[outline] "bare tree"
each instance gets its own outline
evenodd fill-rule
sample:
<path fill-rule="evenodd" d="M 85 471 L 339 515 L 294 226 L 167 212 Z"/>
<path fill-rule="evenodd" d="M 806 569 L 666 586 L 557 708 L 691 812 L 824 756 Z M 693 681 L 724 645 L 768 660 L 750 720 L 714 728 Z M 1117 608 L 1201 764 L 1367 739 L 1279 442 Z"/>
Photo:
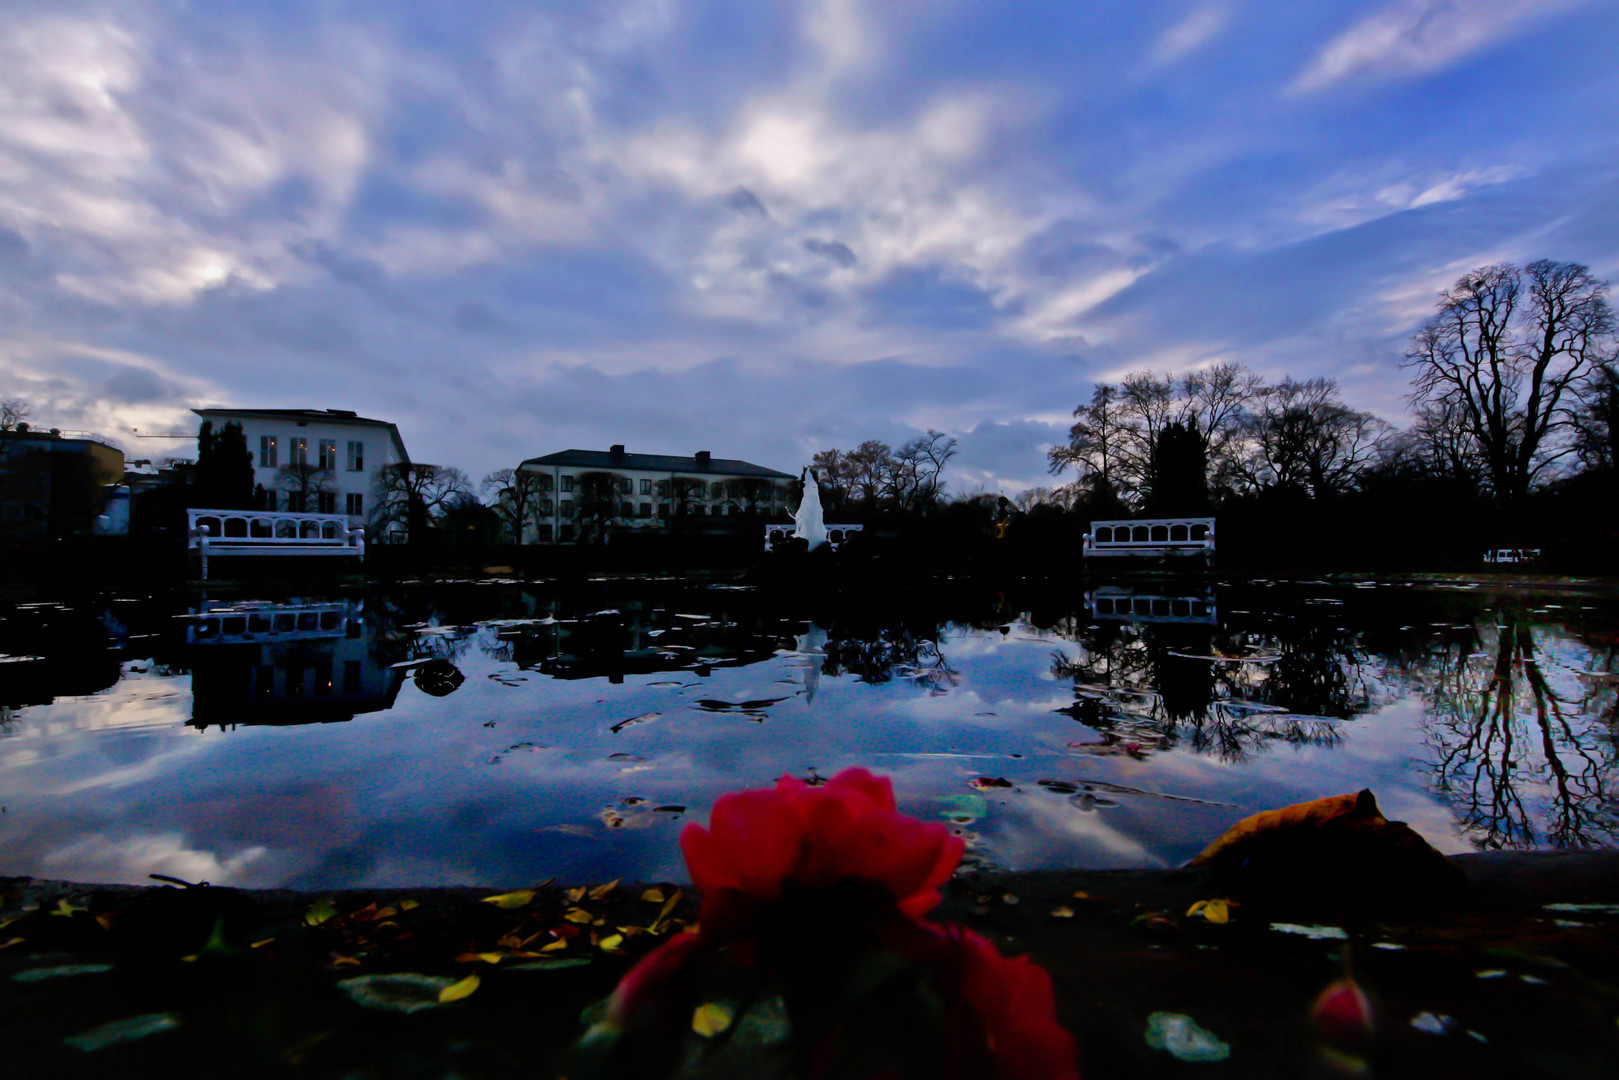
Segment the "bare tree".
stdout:
<path fill-rule="evenodd" d="M 1294 380 L 1289 377 L 1262 392 L 1258 409 L 1249 416 L 1246 426 L 1250 436 L 1250 454 L 1241 469 L 1255 486 L 1297 489 L 1318 498 L 1341 494 L 1354 487 L 1362 471 L 1378 458 L 1380 446 L 1390 430 L 1388 425 L 1369 413 L 1352 410 L 1340 400 L 1336 383 L 1329 379 Z"/>
<path fill-rule="evenodd" d="M 1492 494 L 1503 506 L 1518 502 L 1556 462 L 1574 451 L 1574 441 L 1566 436 L 1573 425 L 1574 386 L 1595 360 L 1615 325 L 1606 297 L 1607 283 L 1596 280 L 1584 265 L 1540 260 L 1524 268 L 1500 263 L 1471 271 L 1441 296 L 1438 312 L 1418 332 L 1406 354 L 1406 364 L 1415 370 L 1411 400 L 1419 406 L 1444 405 L 1482 456 Z"/>
<path fill-rule="evenodd" d="M 0 400 L 0 431 L 6 431 L 15 430 L 19 424 L 25 423 L 32 414 L 32 409 L 29 403 L 20 399 L 9 398 Z"/>
<path fill-rule="evenodd" d="M 395 525 L 403 525 L 411 542 L 418 541 L 425 536 L 432 522 L 455 497 L 471 493 L 470 482 L 459 468 L 421 463 L 400 462 L 386 466 L 379 472 L 377 493 L 370 525 L 376 532 L 385 532 Z"/>
<path fill-rule="evenodd" d="M 327 500 L 322 497 L 335 498 L 336 481 L 332 471 L 306 459 L 302 461 L 292 461 L 278 468 L 276 474 L 276 489 L 286 494 L 286 509 L 295 512 L 330 512 L 320 504 Z"/>
<path fill-rule="evenodd" d="M 526 530 L 537 521 L 540 504 L 546 490 L 542 477 L 549 479 L 548 474 L 511 468 L 502 468 L 488 473 L 480 483 L 481 490 L 514 543 L 523 544 Z"/>
<path fill-rule="evenodd" d="M 603 542 L 610 526 L 624 516 L 622 500 L 625 478 L 616 473 L 604 471 L 587 471 L 576 475 L 577 495 L 575 506 L 575 518 L 579 531 L 579 538 L 583 541 Z"/>
<path fill-rule="evenodd" d="M 1619 466 L 1619 358 L 1596 366 L 1581 388 L 1575 420 L 1577 430 L 1576 451 L 1581 461 L 1588 469 L 1610 471 Z"/>
<path fill-rule="evenodd" d="M 899 509 L 913 511 L 926 509 L 936 504 L 943 490 L 942 473 L 949 461 L 956 454 L 957 439 L 930 428 L 925 434 L 908 441 L 885 462 L 885 492 Z"/>

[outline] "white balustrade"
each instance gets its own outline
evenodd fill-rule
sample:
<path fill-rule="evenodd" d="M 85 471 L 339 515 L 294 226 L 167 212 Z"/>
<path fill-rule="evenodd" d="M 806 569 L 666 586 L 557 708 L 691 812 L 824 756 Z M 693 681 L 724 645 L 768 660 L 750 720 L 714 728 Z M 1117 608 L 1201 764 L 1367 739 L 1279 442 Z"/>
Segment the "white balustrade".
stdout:
<path fill-rule="evenodd" d="M 1179 556 L 1211 554 L 1215 551 L 1215 519 L 1211 517 L 1177 517 L 1171 518 L 1094 521 L 1083 542 L 1083 555 L 1089 557 L 1130 556 Z"/>
<path fill-rule="evenodd" d="M 256 510 L 190 509 L 188 513 L 188 549 L 197 552 L 201 561 L 201 577 L 207 578 L 207 562 L 210 556 L 241 556 L 330 555 L 363 557 L 365 544 L 363 527 L 353 525 L 345 514 L 317 514 Z"/>

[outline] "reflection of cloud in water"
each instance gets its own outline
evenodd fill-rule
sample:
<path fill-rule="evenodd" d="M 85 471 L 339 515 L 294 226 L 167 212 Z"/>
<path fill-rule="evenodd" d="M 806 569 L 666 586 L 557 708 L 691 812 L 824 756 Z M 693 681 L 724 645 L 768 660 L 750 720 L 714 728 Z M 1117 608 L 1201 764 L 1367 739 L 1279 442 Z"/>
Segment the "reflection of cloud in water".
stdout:
<path fill-rule="evenodd" d="M 69 880 L 88 882 L 143 882 L 149 874 L 162 873 L 193 882 L 207 881 L 216 885 L 248 885 L 246 871 L 266 856 L 267 848 L 257 846 L 246 849 L 221 862 L 216 852 L 187 848 L 179 834 L 140 834 L 118 840 L 109 839 L 105 834 L 95 833 L 78 839 L 62 848 L 46 853 L 42 861 L 50 874 Z"/>

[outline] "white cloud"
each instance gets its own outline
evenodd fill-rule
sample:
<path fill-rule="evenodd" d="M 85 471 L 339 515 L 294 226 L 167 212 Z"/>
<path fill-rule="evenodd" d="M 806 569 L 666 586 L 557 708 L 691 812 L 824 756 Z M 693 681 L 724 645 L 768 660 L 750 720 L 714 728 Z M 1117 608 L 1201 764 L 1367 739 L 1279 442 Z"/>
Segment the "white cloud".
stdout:
<path fill-rule="evenodd" d="M 241 885 L 249 880 L 252 866 L 269 854 L 264 846 L 253 846 L 223 860 L 217 852 L 189 848 L 179 834 L 138 835 L 115 840 L 97 832 L 43 855 L 43 862 L 50 872 L 75 881 L 138 884 L 147 884 L 149 874 L 159 873 L 189 881 L 205 881 L 219 885 Z"/>
<path fill-rule="evenodd" d="M 1183 18 L 1159 36 L 1149 54 L 1148 64 L 1151 69 L 1171 66 L 1209 44 L 1229 26 L 1234 12 L 1231 7 L 1223 4 L 1203 4 L 1193 9 Z"/>
<path fill-rule="evenodd" d="M 1414 76 L 1442 69 L 1510 35 L 1524 20 L 1553 14 L 1580 5 L 1585 0 L 1401 0 L 1356 23 L 1326 45 L 1289 88 L 1292 93 L 1312 93 L 1348 79 Z"/>

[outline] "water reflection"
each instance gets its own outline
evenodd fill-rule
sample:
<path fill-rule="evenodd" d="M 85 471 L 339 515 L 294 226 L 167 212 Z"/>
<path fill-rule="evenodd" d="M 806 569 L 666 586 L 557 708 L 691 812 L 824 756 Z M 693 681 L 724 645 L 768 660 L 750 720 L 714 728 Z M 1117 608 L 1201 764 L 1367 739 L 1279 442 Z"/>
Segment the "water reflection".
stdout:
<path fill-rule="evenodd" d="M 1612 779 L 1619 708 L 1619 606 L 1608 600 L 1532 607 L 1463 590 L 1254 585 L 1005 591 L 969 586 L 884 599 L 786 597 L 657 581 L 574 585 L 421 587 L 347 597 L 224 604 L 106 601 L 0 610 L 0 781 L 9 810 L 0 820 L 0 871 L 127 880 L 203 866 L 216 882 L 319 887 L 380 883 L 678 876 L 678 829 L 726 790 L 862 764 L 894 776 L 908 812 L 952 820 L 980 866 L 1173 865 L 1235 819 L 1256 809 L 1366 786 L 1443 848 L 1583 846 L 1617 841 Z"/>
<path fill-rule="evenodd" d="M 384 606 L 375 604 L 369 612 L 362 601 L 293 601 L 200 606 L 184 620 L 192 674 L 192 709 L 189 724 L 200 729 L 260 724 L 284 725 L 343 722 L 361 714 L 391 709 L 405 675 L 398 662 L 415 644 L 396 630 Z"/>
<path fill-rule="evenodd" d="M 1614 791 L 1616 692 L 1619 681 L 1613 636 L 1585 640 L 1586 651 L 1569 649 L 1569 642 L 1532 623 L 1523 612 L 1509 608 L 1437 641 L 1422 664 L 1410 669 L 1429 706 L 1424 727 L 1425 767 L 1431 772 L 1434 789 L 1451 804 L 1463 828 L 1481 848 L 1577 848 L 1611 845 L 1619 833 Z"/>

